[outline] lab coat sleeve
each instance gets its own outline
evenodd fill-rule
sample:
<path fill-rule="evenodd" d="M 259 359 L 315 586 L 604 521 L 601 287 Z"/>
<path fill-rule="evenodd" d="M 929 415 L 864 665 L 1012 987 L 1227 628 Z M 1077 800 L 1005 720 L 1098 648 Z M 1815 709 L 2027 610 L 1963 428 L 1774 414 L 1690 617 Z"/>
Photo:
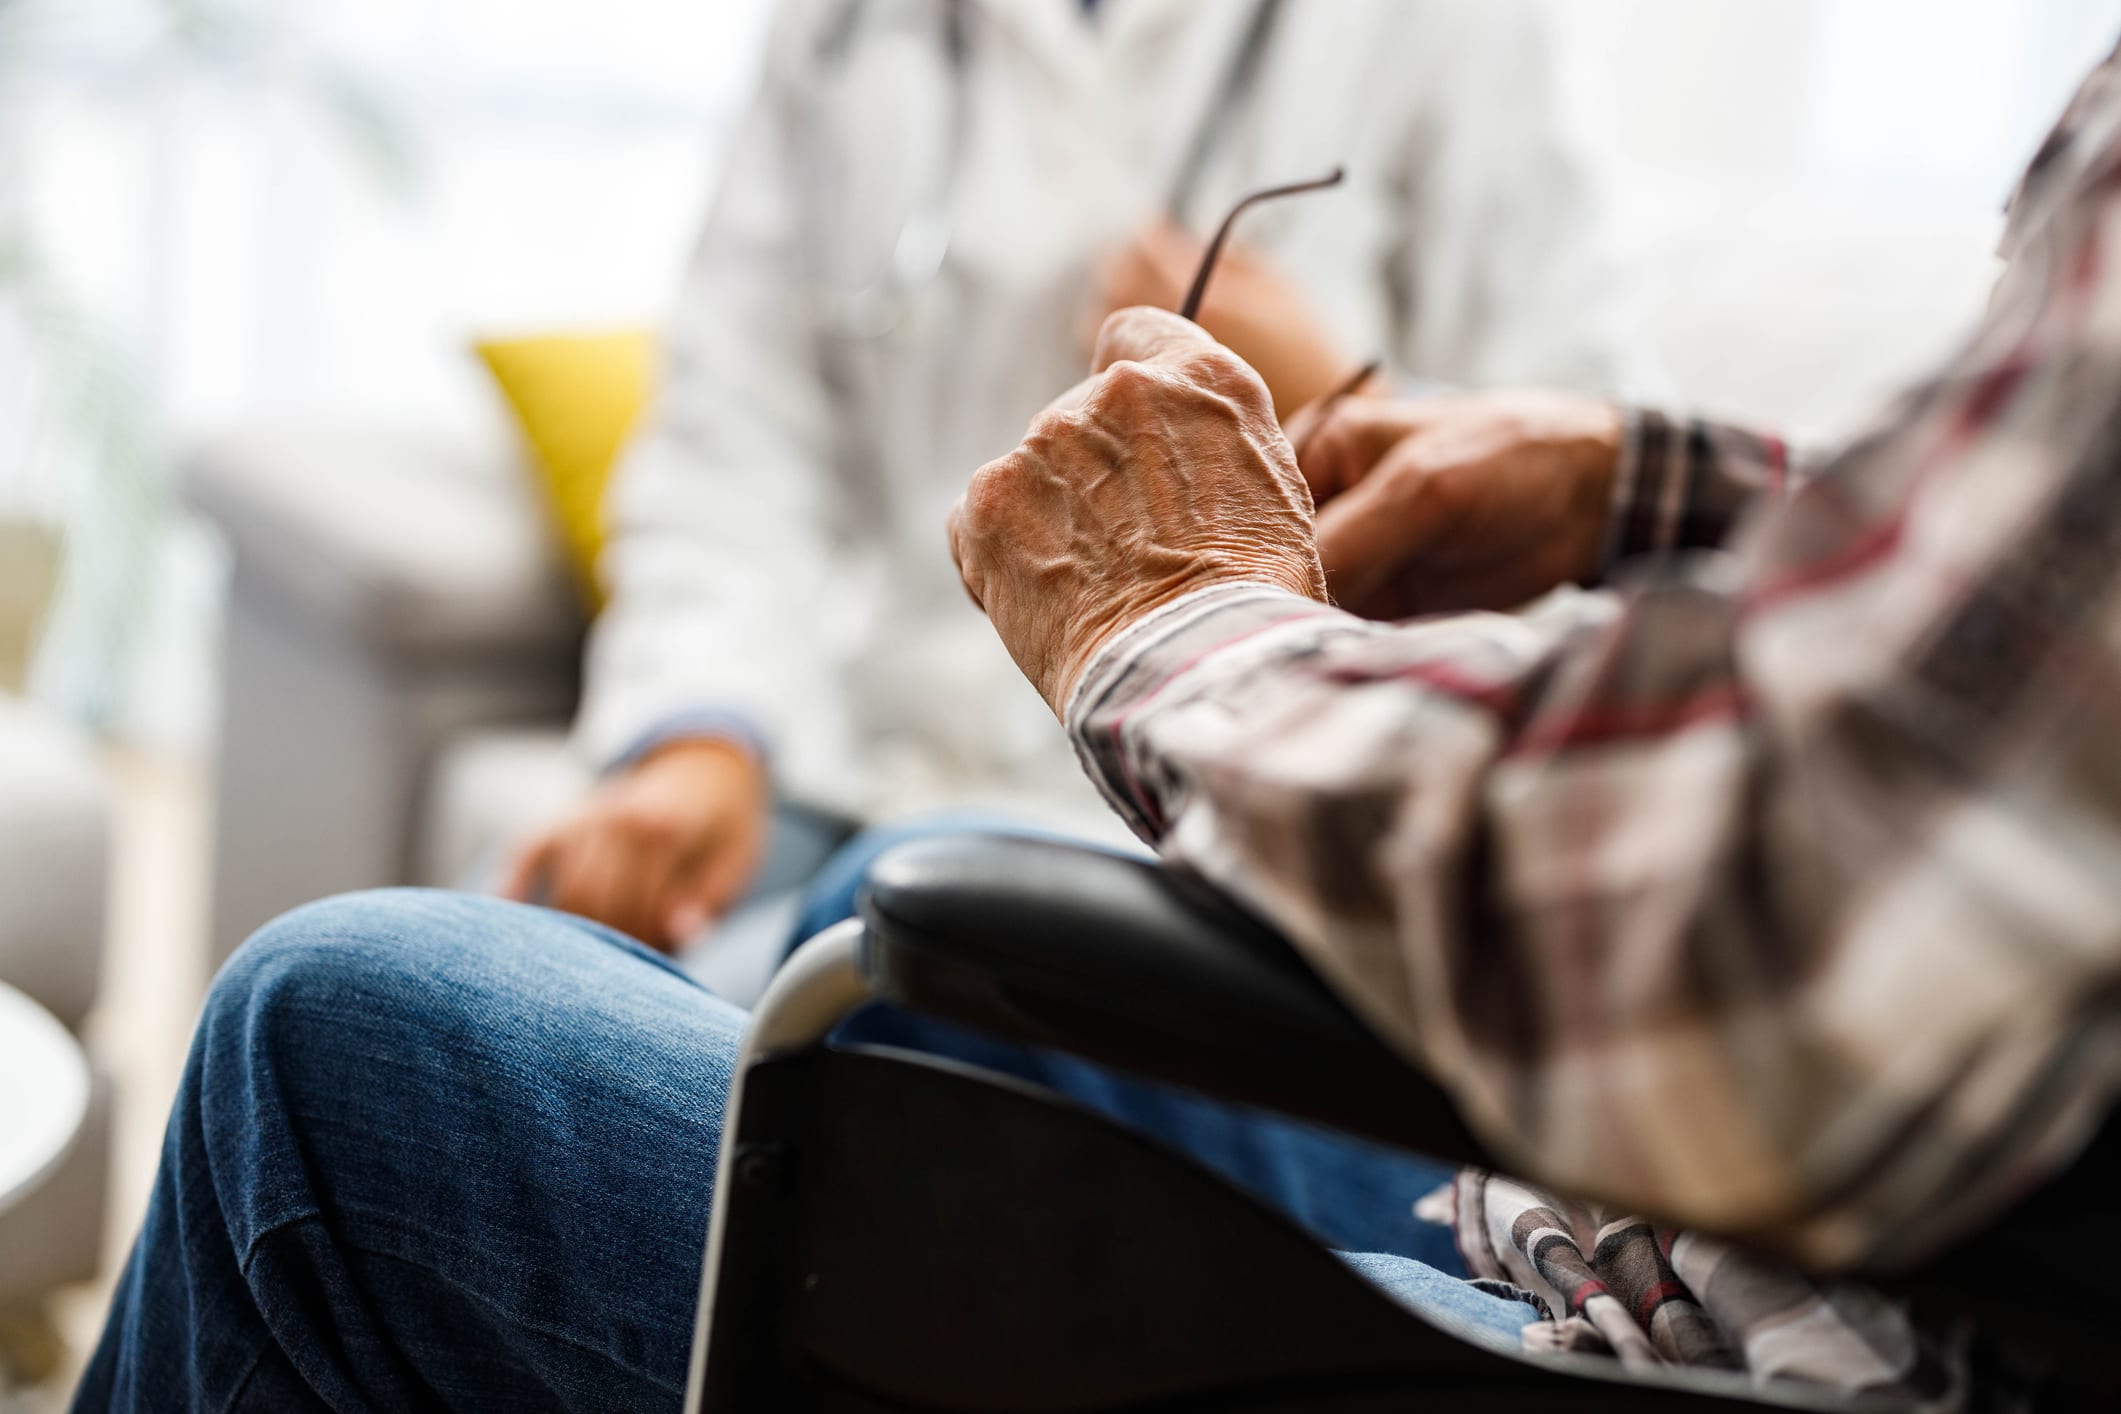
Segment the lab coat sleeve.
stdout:
<path fill-rule="evenodd" d="M 768 48 L 764 83 L 733 144 L 713 208 L 666 336 L 661 390 L 644 433 L 625 459 L 606 498 L 608 540 L 600 565 L 610 599 L 592 634 L 575 745 L 596 767 L 609 768 L 674 722 L 718 714 L 746 724 L 775 758 L 793 749 L 814 756 L 821 741 L 844 733 L 844 706 L 834 686 L 829 627 L 836 598 L 829 514 L 836 416 L 802 298 L 799 222 L 804 219 L 797 162 L 807 4 L 786 6 Z"/>
<path fill-rule="evenodd" d="M 1606 215 L 1603 145 L 1596 136 L 1589 73 L 1567 53 L 1543 0 L 1445 0 L 1435 8 L 1439 28 L 1429 34 L 1398 161 L 1408 214 L 1395 277 L 1407 304 L 1398 357 L 1411 374 L 1461 384 L 1543 384 L 1653 401 L 1670 393 L 1633 309 Z"/>

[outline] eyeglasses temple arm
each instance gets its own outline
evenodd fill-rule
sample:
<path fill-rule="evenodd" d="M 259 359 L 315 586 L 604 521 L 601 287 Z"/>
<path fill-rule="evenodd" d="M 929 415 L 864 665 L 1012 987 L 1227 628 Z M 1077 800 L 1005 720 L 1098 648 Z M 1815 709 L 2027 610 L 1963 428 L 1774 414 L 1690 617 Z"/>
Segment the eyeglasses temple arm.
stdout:
<path fill-rule="evenodd" d="M 1239 217 L 1253 206 L 1277 199 L 1319 191 L 1339 185 L 1345 178 L 1345 168 L 1337 167 L 1318 179 L 1256 191 L 1240 200 L 1221 224 L 1206 249 L 1195 277 L 1178 312 L 1187 320 L 1195 320 L 1222 251 Z"/>

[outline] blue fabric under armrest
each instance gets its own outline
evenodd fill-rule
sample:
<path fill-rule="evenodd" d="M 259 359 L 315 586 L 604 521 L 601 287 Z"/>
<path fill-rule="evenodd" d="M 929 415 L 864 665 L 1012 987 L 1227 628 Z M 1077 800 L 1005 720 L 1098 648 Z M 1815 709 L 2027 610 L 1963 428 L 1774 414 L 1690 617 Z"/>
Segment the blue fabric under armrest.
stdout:
<path fill-rule="evenodd" d="M 868 932 L 863 966 L 884 1000 L 1016 1041 L 1069 1052 L 1093 1061 L 1453 1161 L 1487 1163 L 1486 1156 L 1441 1090 L 1382 1043 L 1323 985 L 1282 937 L 1196 879 L 1148 862 L 1046 841 L 969 834 L 928 839 L 891 850 L 874 865 L 861 909 Z"/>

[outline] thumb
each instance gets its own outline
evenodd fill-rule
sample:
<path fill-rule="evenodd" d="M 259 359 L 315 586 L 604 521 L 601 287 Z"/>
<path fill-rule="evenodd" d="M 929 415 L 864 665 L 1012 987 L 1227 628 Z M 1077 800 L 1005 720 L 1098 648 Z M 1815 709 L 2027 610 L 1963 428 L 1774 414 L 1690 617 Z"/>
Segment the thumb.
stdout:
<path fill-rule="evenodd" d="M 1104 321 L 1098 336 L 1092 364 L 1093 372 L 1101 374 L 1117 362 L 1151 362 L 1221 347 L 1205 329 L 1175 313 L 1144 305 L 1117 310 Z"/>
<path fill-rule="evenodd" d="M 665 930 L 673 945 L 682 946 L 697 936 L 724 911 L 721 885 L 717 875 L 726 869 L 727 847 L 718 844 L 688 865 L 668 887 L 662 906 Z"/>
<path fill-rule="evenodd" d="M 664 912 L 665 926 L 674 943 L 684 944 L 736 905 L 751 886 L 759 868 L 758 841 L 740 832 L 719 839 L 690 865 L 670 887 Z"/>
<path fill-rule="evenodd" d="M 669 907 L 665 921 L 665 930 L 672 946 L 681 948 L 695 939 L 713 919 L 713 912 L 703 903 L 693 898 L 681 898 Z"/>

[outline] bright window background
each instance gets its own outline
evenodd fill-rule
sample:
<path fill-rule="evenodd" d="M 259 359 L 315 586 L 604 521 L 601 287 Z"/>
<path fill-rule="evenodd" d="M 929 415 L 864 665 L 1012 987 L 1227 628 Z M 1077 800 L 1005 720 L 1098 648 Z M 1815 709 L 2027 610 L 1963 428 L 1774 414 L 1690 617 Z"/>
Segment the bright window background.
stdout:
<path fill-rule="evenodd" d="M 49 368 L 19 317 L 0 312 L 0 510 L 68 520 L 92 608 L 61 618 L 41 688 L 86 716 L 172 742 L 198 742 L 208 719 L 214 558 L 201 538 L 176 532 L 167 472 L 187 438 L 249 418 L 312 409 L 483 424 L 492 405 L 464 350 L 479 332 L 653 320 L 668 303 L 752 71 L 765 0 L 0 0 L 0 214 L 30 231 L 44 275 L 140 396 L 134 474 L 97 480 L 99 452 L 58 431 Z M 1800 264 L 1809 288 L 1771 297 L 1846 315 L 1850 300 L 1875 304 L 1879 376 L 1913 344 L 1945 337 L 1972 303 L 2010 179 L 2085 67 L 2121 33 L 2121 0 L 1556 0 L 1557 12 L 1613 132 L 1623 228 L 1669 314 L 1702 287 L 1697 274 L 1767 291 Z M 1781 309 L 1781 344 L 1725 336 L 1761 310 L 1734 298 L 1668 349 L 1685 390 L 1716 406 L 1834 426 L 1873 393 L 1863 380 L 1825 390 L 1804 383 L 1804 310 Z M 1731 233 L 1747 234 L 1758 281 L 1732 280 Z M 1869 277 L 1883 257 L 1917 272 L 1888 290 Z"/>
<path fill-rule="evenodd" d="M 34 685 L 40 693 L 111 729 L 185 747 L 207 737 L 218 568 L 212 542 L 179 520 L 169 471 L 190 438 L 255 417 L 321 411 L 487 426 L 495 413 L 467 346 L 479 333 L 654 321 L 669 302 L 714 179 L 724 136 L 748 94 L 768 4 L 752 0 L 0 0 L 0 212 L 19 221 L 44 266 L 38 288 L 64 299 L 68 362 L 119 374 L 95 401 L 120 404 L 138 465 L 70 424 L 77 397 L 53 386 L 49 330 L 25 332 L 0 310 L 0 513 L 61 520 L 70 528 L 69 576 Z M 115 356 L 85 359 L 70 335 L 80 331 Z"/>
<path fill-rule="evenodd" d="M 109 12 L 109 24 L 48 26 L 67 40 L 33 71 L 21 105 L 34 113 L 21 153 L 38 241 L 65 282 L 146 354 L 169 431 L 179 436 L 268 408 L 383 408 L 406 415 L 461 413 L 470 371 L 460 352 L 470 332 L 575 321 L 649 320 L 663 307 L 711 185 L 721 137 L 746 94 L 765 5 L 758 0 L 565 0 L 299 0 L 208 6 L 230 33 L 192 48 L 157 40 L 154 8 L 108 0 L 41 0 L 47 7 Z"/>

